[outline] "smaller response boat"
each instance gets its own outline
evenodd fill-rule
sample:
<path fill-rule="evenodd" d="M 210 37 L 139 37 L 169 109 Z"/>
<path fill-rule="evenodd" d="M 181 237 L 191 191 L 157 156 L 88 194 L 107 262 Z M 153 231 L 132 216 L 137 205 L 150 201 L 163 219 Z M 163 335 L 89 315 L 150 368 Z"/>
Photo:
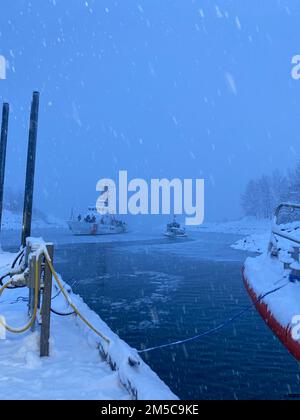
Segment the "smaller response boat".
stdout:
<path fill-rule="evenodd" d="M 171 238 L 186 238 L 187 236 L 186 231 L 185 229 L 181 227 L 181 226 L 177 221 L 175 216 L 173 222 L 168 224 L 165 233 L 164 231 L 164 236 Z"/>

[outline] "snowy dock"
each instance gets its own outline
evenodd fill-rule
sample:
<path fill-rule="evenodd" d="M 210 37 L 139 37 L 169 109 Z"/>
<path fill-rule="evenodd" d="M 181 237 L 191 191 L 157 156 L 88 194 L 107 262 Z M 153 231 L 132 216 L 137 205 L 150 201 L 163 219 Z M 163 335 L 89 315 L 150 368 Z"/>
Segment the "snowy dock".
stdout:
<path fill-rule="evenodd" d="M 26 399 L 109 400 L 130 400 L 134 399 L 147 400 L 173 400 L 178 399 L 150 368 L 145 364 L 136 351 L 119 338 L 83 301 L 80 297 L 74 294 L 69 286 L 63 283 L 73 302 L 90 322 L 110 340 L 109 344 L 104 342 L 75 315 L 63 317 L 51 313 L 51 324 L 50 357 L 40 358 L 39 351 L 39 328 L 20 335 L 8 333 L 0 341 L 0 390 L 2 398 L 19 400 Z M 13 326 L 21 326 L 28 322 L 28 288 L 6 290 L 0 298 L 0 316 L 5 317 L 5 321 Z M 53 297 L 52 304 L 54 309 L 59 312 L 68 312 L 68 305 L 60 290 L 53 285 Z M 0 253 L 0 275 L 4 273 L 10 266 L 16 255 L 12 254 Z M 136 363 L 131 364 L 130 359 Z"/>

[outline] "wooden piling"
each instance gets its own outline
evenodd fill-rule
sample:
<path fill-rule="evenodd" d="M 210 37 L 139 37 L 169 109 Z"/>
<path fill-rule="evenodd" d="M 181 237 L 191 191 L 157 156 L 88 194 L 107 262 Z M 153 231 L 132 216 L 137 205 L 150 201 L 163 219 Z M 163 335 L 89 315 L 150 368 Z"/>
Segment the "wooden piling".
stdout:
<path fill-rule="evenodd" d="M 28 312 L 29 318 L 31 318 L 33 314 L 34 309 L 35 291 L 35 285 L 36 265 L 37 261 L 36 256 L 34 256 L 34 255 L 30 257 L 29 264 L 29 277 L 28 281 L 29 295 Z M 31 326 L 31 331 L 34 332 L 36 328 L 36 322 Z M 39 266 L 39 279 L 40 277 L 40 264 Z"/>
<path fill-rule="evenodd" d="M 2 119 L 1 131 L 0 148 L 0 230 L 1 232 L 2 218 L 3 206 L 4 186 L 5 174 L 6 158 L 7 142 L 8 132 L 9 110 L 9 106 L 8 102 L 3 104 Z"/>
<path fill-rule="evenodd" d="M 51 310 L 52 283 L 52 272 L 46 259 L 45 261 L 43 287 L 42 310 L 42 323 L 41 327 L 40 350 L 40 357 L 49 357 L 49 346 L 50 332 Z M 51 244 L 47 244 L 47 251 L 52 262 L 53 260 L 54 250 L 54 246 Z"/>
<path fill-rule="evenodd" d="M 33 203 L 34 181 L 35 171 L 36 149 L 38 126 L 39 98 L 39 92 L 34 92 L 32 101 L 31 110 L 30 120 L 29 139 L 28 143 L 27 166 L 26 172 L 25 195 L 24 200 L 23 221 L 22 238 L 21 242 L 23 247 L 27 246 L 26 245 L 26 238 L 31 236 L 31 227 L 32 217 Z"/>

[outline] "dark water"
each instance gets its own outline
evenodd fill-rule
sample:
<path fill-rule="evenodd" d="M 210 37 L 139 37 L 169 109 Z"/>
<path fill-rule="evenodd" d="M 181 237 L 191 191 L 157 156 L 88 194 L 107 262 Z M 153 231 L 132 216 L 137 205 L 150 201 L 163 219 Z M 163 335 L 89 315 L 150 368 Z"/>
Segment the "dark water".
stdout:
<path fill-rule="evenodd" d="M 118 334 L 132 346 L 138 349 L 192 336 L 214 326 L 250 303 L 242 283 L 241 268 L 245 254 L 230 249 L 229 245 L 235 238 L 228 235 L 204 234 L 199 239 L 182 243 L 171 243 L 165 240 L 106 244 L 83 244 L 59 246 L 56 253 L 56 266 L 69 284 L 76 282 L 73 288 Z M 145 360 L 181 399 L 286 399 L 290 393 L 300 393 L 300 373 L 299 366 L 274 337 L 253 309 L 248 315 L 222 332 L 198 341 L 174 348 L 160 350 L 144 355 Z"/>
<path fill-rule="evenodd" d="M 84 238 L 76 239 L 67 233 L 63 235 L 51 232 L 36 232 L 36 236 L 43 236 L 56 243 L 55 267 L 85 300 L 124 340 L 137 349 L 153 346 L 189 337 L 206 330 L 238 312 L 250 302 L 242 283 L 241 268 L 246 255 L 229 247 L 238 238 L 230 235 L 204 233 L 192 236 L 192 240 L 177 242 L 145 236 L 144 241 L 137 235 L 129 235 L 119 241 L 117 237 L 112 238 L 113 243 L 105 243 L 106 238 L 99 238 L 98 243 L 85 243 Z M 286 399 L 290 394 L 300 394 L 300 371 L 298 363 L 292 358 L 268 329 L 255 310 L 251 310 L 247 315 L 220 333 L 186 345 L 157 351 L 143 356 L 146 361 L 181 399 Z M 6 248 L 11 250 L 16 238 L 7 233 L 7 238 L 2 239 Z"/>

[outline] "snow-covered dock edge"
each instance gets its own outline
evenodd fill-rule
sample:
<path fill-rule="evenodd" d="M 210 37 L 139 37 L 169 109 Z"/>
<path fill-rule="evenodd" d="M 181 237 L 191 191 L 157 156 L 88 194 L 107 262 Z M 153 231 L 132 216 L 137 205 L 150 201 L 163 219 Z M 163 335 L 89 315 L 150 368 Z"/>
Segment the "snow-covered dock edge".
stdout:
<path fill-rule="evenodd" d="M 142 359 L 136 350 L 132 348 L 115 334 L 101 318 L 85 304 L 82 298 L 77 295 L 72 295 L 72 300 L 78 308 L 89 320 L 93 325 L 104 333 L 110 340 L 110 344 L 99 338 L 92 332 L 79 320 L 75 320 L 84 335 L 88 335 L 88 339 L 93 341 L 99 352 L 100 357 L 108 363 L 110 369 L 117 372 L 120 383 L 127 391 L 133 400 L 178 400 L 178 398 L 158 376 Z"/>
<path fill-rule="evenodd" d="M 119 383 L 128 394 L 128 400 L 178 400 L 178 398 L 148 365 L 142 360 L 137 351 L 132 348 L 115 334 L 103 320 L 93 311 L 88 306 L 81 297 L 73 293 L 70 286 L 64 283 L 64 286 L 68 293 L 72 302 L 90 323 L 107 338 L 109 339 L 109 344 L 98 336 L 75 315 L 71 315 L 71 322 L 75 322 L 75 328 L 82 337 L 82 339 L 87 341 L 91 349 L 97 349 L 99 353 L 99 364 L 104 361 L 109 366 L 110 370 L 116 373 L 118 378 Z M 1 252 L 0 255 L 0 274 L 7 270 L 15 256 L 11 254 Z M 24 316 L 27 311 L 27 304 L 24 303 L 22 310 Z M 25 296 L 28 294 L 28 289 L 23 289 Z M 50 347 L 50 359 L 51 357 L 51 345 Z M 7 295 L 12 292 L 6 291 Z M 37 242 L 41 243 L 40 238 Z M 54 322 L 52 327 L 55 328 Z M 88 353 L 87 356 L 87 364 L 88 362 Z M 78 352 L 78 349 L 73 350 Z"/>

